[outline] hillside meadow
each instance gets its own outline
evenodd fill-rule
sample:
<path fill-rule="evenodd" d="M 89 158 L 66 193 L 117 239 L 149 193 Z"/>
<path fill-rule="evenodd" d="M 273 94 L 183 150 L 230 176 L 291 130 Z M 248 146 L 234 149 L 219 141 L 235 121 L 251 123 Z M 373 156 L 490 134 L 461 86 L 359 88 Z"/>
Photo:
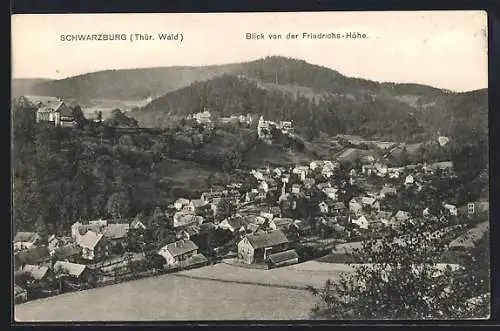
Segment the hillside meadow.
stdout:
<path fill-rule="evenodd" d="M 309 311 L 314 304 L 314 299 L 308 291 L 273 287 L 177 277 L 173 275 L 163 275 L 80 292 L 74 292 L 30 302 L 14 306 L 15 320 L 20 322 L 87 321 L 134 321 L 213 320 L 281 320 L 292 319 L 296 320 L 307 319 Z"/>

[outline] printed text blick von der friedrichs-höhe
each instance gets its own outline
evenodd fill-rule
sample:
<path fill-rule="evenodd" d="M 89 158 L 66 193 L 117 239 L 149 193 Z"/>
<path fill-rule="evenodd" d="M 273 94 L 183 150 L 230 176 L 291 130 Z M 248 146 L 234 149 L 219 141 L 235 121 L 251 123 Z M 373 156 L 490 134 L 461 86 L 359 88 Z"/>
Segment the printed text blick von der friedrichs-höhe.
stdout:
<path fill-rule="evenodd" d="M 358 32 L 352 31 L 353 32 L 333 33 L 311 33 L 307 32 L 299 33 L 292 33 L 290 32 L 286 34 L 276 33 L 266 33 L 268 34 L 260 33 L 245 33 L 245 39 L 252 40 L 262 40 L 266 39 L 270 40 L 293 39 L 306 39 L 310 40 L 329 39 L 364 39 L 368 38 L 366 34 Z"/>

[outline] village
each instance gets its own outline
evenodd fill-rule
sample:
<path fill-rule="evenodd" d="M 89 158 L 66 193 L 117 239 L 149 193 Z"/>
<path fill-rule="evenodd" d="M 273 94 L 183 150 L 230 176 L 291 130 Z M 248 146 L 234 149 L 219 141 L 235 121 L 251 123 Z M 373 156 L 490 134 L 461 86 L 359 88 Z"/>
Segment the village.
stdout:
<path fill-rule="evenodd" d="M 315 160 L 306 164 L 276 165 L 253 169 L 247 173 L 247 183 L 234 182 L 224 186 L 214 186 L 196 199 L 179 197 L 164 210 L 158 208 L 147 215 L 140 214 L 133 218 L 78 220 L 67 231 L 66 236 L 52 234 L 45 238 L 35 232 L 17 232 L 13 241 L 15 256 L 15 295 L 17 303 L 70 291 L 81 290 L 158 274 L 202 267 L 210 264 L 225 263 L 241 268 L 269 269 L 295 264 L 337 252 L 338 246 L 388 235 L 416 217 L 430 218 L 446 227 L 482 219 L 476 215 L 488 215 L 488 201 L 471 201 L 463 205 L 456 205 L 454 201 L 437 199 L 427 190 L 437 181 L 454 179 L 454 166 L 452 162 L 408 164 L 390 168 L 382 157 L 399 146 L 394 143 L 380 143 L 378 149 L 386 152 L 376 154 L 367 149 L 359 149 L 357 145 L 371 143 L 343 135 L 340 139 L 348 146 L 333 160 Z M 63 101 L 57 98 L 55 108 L 40 107 L 37 113 L 37 122 L 50 121 L 56 126 L 63 126 L 62 122 L 72 122 L 69 114 L 60 114 L 66 109 Z M 273 123 L 260 117 L 257 127 L 258 138 L 271 143 L 272 127 L 288 135 L 294 135 L 292 122 Z M 211 123 L 209 111 L 190 115 L 186 118 L 207 126 Z M 249 115 L 235 115 L 219 119 L 223 123 L 232 122 L 251 123 L 254 119 Z M 439 146 L 448 142 L 446 137 L 438 137 Z M 460 241 L 450 243 L 449 247 L 460 247 Z M 155 234 L 160 227 L 167 233 Z"/>

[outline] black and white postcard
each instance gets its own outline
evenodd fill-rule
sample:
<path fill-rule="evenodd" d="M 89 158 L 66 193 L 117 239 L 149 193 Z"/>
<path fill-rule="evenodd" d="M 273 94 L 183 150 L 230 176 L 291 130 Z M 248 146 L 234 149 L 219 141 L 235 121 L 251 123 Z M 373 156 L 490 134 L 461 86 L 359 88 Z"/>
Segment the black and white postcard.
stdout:
<path fill-rule="evenodd" d="M 442 320 L 484 319 L 490 317 L 487 14 L 479 11 L 337 12 L 150 14 L 25 14 L 12 15 L 12 246 L 13 262 L 12 301 L 16 322 L 295 320 Z"/>

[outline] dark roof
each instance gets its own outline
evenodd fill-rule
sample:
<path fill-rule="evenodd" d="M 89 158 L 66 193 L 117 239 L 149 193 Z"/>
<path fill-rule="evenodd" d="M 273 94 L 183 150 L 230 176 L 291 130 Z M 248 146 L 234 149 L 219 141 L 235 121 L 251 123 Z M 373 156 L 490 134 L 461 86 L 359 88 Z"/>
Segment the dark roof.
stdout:
<path fill-rule="evenodd" d="M 331 207 L 334 209 L 345 209 L 346 207 L 344 203 L 344 202 L 339 201 L 341 202 L 335 202 L 331 204 Z"/>
<path fill-rule="evenodd" d="M 248 225 L 248 221 L 243 217 L 232 217 L 227 220 L 230 226 L 234 229 L 238 229 L 242 227 L 242 226 L 244 227 Z"/>
<path fill-rule="evenodd" d="M 14 294 L 15 296 L 26 293 L 27 291 L 23 288 L 19 286 L 16 283 L 14 286 Z"/>
<path fill-rule="evenodd" d="M 279 230 L 276 230 L 265 233 L 257 234 L 247 236 L 247 239 L 254 249 L 269 247 L 276 246 L 281 244 L 288 243 L 288 240 L 283 232 Z"/>
<path fill-rule="evenodd" d="M 182 241 L 177 241 L 166 245 L 166 248 L 173 257 L 174 257 L 193 251 L 198 249 L 198 247 L 195 243 L 190 240 L 186 240 L 184 241 L 180 240 Z"/>
<path fill-rule="evenodd" d="M 21 251 L 16 254 L 16 258 L 20 263 L 24 264 L 35 265 L 42 262 L 46 261 L 50 259 L 50 253 L 47 247 L 45 246 L 38 246 L 40 247 L 35 247 L 27 250 Z"/>
<path fill-rule="evenodd" d="M 290 250 L 282 252 L 281 252 L 269 255 L 268 259 L 269 259 L 270 262 L 275 263 L 279 263 L 294 259 L 298 259 L 299 256 L 295 250 Z"/>
<path fill-rule="evenodd" d="M 56 248 L 54 252 L 54 256 L 59 260 L 63 260 L 73 256 L 79 255 L 81 253 L 82 249 L 81 247 L 75 244 L 70 244 Z"/>
<path fill-rule="evenodd" d="M 277 227 L 283 226 L 287 226 L 293 223 L 293 219 L 289 218 L 275 218 L 274 217 L 273 222 Z"/>
<path fill-rule="evenodd" d="M 209 262 L 208 261 L 208 260 L 204 255 L 200 253 L 193 256 L 186 261 L 187 266 L 195 265 L 205 263 Z"/>
<path fill-rule="evenodd" d="M 205 231 L 212 230 L 216 228 L 215 224 L 212 222 L 208 222 L 204 223 L 199 226 L 200 230 L 201 231 Z"/>
<path fill-rule="evenodd" d="M 14 239 L 14 243 L 17 242 L 33 242 L 37 239 L 40 238 L 38 234 L 34 232 L 17 232 L 15 237 Z"/>
<path fill-rule="evenodd" d="M 81 264 L 77 264 L 68 262 L 61 261 L 57 261 L 54 265 L 54 271 L 57 273 L 66 273 L 72 276 L 76 277 L 80 277 L 82 273 L 86 270 L 86 266 Z"/>
<path fill-rule="evenodd" d="M 65 102 L 62 102 L 58 107 L 58 108 L 60 111 L 61 116 L 66 117 L 73 117 L 73 112 L 70 107 L 67 106 Z"/>
<path fill-rule="evenodd" d="M 21 270 L 21 272 L 24 272 L 30 275 L 33 279 L 38 280 L 39 280 L 43 279 L 49 270 L 49 268 L 45 266 L 31 265 L 25 265 Z"/>
<path fill-rule="evenodd" d="M 128 223 L 117 223 L 113 224 L 108 224 L 106 230 L 103 235 L 107 238 L 112 239 L 119 239 L 126 238 L 127 236 L 127 232 L 129 231 L 129 227 L 130 227 Z"/>

